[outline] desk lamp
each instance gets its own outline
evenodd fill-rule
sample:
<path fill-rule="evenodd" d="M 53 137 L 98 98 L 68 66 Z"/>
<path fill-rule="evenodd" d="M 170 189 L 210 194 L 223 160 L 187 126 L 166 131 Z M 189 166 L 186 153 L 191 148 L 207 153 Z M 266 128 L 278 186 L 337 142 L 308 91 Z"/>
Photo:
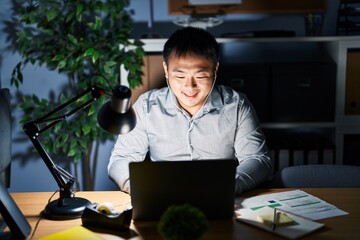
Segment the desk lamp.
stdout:
<path fill-rule="evenodd" d="M 73 114 L 86 107 L 101 96 L 106 94 L 104 90 L 95 86 L 92 86 L 84 92 L 58 107 L 39 119 L 28 122 L 24 125 L 23 129 L 32 142 L 35 148 L 45 163 L 58 185 L 60 189 L 59 193 L 60 195 L 59 199 L 49 202 L 44 210 L 45 217 L 54 220 L 60 220 L 80 218 L 86 206 L 90 204 L 87 199 L 76 197 L 72 187 L 75 182 L 76 178 L 56 164 L 55 164 L 42 145 L 38 137 L 45 131 L 62 121 L 65 120 Z M 131 107 L 131 93 L 130 89 L 124 86 L 118 86 L 112 90 L 111 100 L 104 104 L 101 108 L 98 114 L 97 119 L 100 126 L 107 131 L 113 134 L 121 134 L 129 132 L 136 126 L 136 117 L 134 111 Z M 86 102 L 78 106 L 72 110 L 61 116 L 54 117 L 54 115 L 67 106 L 91 92 L 92 98 Z"/>

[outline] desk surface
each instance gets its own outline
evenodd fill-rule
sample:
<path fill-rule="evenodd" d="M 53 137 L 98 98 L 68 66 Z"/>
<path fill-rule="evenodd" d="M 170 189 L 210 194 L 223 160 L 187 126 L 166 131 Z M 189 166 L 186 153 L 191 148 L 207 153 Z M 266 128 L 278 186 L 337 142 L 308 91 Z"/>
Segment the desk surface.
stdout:
<path fill-rule="evenodd" d="M 327 225 L 322 229 L 304 238 L 305 239 L 360 239 L 360 230 L 359 226 L 360 220 L 360 188 L 344 189 L 335 188 L 333 189 L 304 188 L 303 190 L 326 201 L 342 210 L 349 212 L 351 214 L 319 220 Z M 210 228 L 204 239 L 282 239 L 280 237 L 254 227 L 229 219 L 231 220 L 213 220 L 209 222 Z M 28 192 L 26 193 L 11 193 L 15 201 L 27 219 L 34 230 L 35 226 L 39 219 L 39 214 L 44 208 L 52 194 L 48 192 Z M 140 222 L 142 223 L 131 224 L 131 231 L 114 235 L 103 233 L 98 234 L 106 239 L 161 239 L 156 230 L 156 222 Z M 130 206 L 130 196 L 119 191 L 108 191 L 106 192 L 78 192 L 75 196 L 86 198 L 92 202 L 99 203 L 107 201 L 112 203 L 118 211 Z M 81 225 L 81 219 L 62 221 L 53 221 L 45 219 L 41 219 L 36 230 L 33 240 L 44 236 L 79 225 Z M 292 189 L 257 189 L 246 193 L 242 196 L 254 196 L 264 194 L 290 190 Z"/>

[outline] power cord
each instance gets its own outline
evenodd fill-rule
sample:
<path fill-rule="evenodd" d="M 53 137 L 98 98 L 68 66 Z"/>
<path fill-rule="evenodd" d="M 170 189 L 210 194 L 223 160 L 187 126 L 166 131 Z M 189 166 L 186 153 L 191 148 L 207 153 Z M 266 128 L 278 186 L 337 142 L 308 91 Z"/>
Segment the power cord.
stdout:
<path fill-rule="evenodd" d="M 36 223 L 34 228 L 29 238 L 29 240 L 33 239 L 33 238 L 35 234 L 39 224 L 41 220 L 45 218 L 45 212 L 44 214 L 45 209 L 45 207 L 41 212 L 39 218 Z M 58 192 L 60 191 L 58 190 L 56 191 L 52 194 L 48 200 L 48 203 L 51 202 L 52 199 L 54 195 Z"/>

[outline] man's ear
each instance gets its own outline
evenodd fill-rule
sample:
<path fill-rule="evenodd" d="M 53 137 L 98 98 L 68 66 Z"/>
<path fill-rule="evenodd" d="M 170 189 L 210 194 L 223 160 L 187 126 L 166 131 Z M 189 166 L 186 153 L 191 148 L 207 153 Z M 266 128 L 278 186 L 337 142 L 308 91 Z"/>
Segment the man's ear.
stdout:
<path fill-rule="evenodd" d="M 168 78 L 168 69 L 167 65 L 165 61 L 163 61 L 163 66 L 165 74 L 165 78 Z"/>

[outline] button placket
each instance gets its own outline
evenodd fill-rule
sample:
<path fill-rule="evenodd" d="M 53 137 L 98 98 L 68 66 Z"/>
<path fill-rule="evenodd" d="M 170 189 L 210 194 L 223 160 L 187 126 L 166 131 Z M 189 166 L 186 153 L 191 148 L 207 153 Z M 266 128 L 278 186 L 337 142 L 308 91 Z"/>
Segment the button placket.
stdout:
<path fill-rule="evenodd" d="M 194 147 L 192 142 L 191 139 L 190 135 L 193 128 L 194 120 L 192 119 L 189 120 L 189 125 L 187 137 L 190 155 L 191 161 L 193 157 L 192 158 L 194 151 Z"/>

